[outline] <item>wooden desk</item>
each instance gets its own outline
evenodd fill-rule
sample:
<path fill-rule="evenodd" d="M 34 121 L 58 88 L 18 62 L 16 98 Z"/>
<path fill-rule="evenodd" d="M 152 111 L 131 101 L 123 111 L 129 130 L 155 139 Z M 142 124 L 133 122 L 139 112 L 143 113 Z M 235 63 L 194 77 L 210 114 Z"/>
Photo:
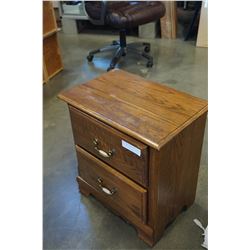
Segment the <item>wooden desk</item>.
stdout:
<path fill-rule="evenodd" d="M 135 226 L 138 232 L 138 236 L 152 247 L 161 237 L 166 227 L 180 212 L 193 204 L 195 197 L 202 145 L 207 113 L 207 101 L 189 95 L 170 88 L 144 79 L 140 77 L 121 70 L 113 70 L 84 84 L 76 86 L 69 90 L 62 92 L 58 97 L 68 103 L 78 161 L 78 180 L 80 192 L 86 196 L 92 194 L 104 204 Z"/>

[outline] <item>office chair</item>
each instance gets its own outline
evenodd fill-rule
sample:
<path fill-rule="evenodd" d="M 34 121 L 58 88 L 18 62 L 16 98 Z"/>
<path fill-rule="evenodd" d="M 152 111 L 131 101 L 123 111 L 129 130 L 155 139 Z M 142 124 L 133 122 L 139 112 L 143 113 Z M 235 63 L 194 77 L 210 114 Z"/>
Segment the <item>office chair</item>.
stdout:
<path fill-rule="evenodd" d="M 158 1 L 121 1 L 117 2 L 105 1 L 85 1 L 85 8 L 91 22 L 95 25 L 108 25 L 116 29 L 119 29 L 119 41 L 113 41 L 111 45 L 95 50 L 89 52 L 87 59 L 90 63 L 93 59 L 94 55 L 98 53 L 115 49 L 116 51 L 107 70 L 108 71 L 115 68 L 116 64 L 118 63 L 122 56 L 126 56 L 126 54 L 130 52 L 138 54 L 147 59 L 147 67 L 153 67 L 153 57 L 149 55 L 150 49 L 150 43 L 142 42 L 143 50 L 139 50 L 130 44 L 126 44 L 126 29 L 132 28 L 137 26 L 156 21 L 162 17 L 165 13 L 165 8 L 164 4 Z"/>

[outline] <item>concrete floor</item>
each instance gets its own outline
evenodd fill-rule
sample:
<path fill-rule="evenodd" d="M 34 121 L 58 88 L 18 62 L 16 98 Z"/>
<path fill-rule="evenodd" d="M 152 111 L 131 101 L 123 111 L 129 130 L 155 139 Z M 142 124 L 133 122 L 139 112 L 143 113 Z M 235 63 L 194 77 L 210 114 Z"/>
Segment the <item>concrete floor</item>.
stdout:
<path fill-rule="evenodd" d="M 94 60 L 94 64 L 88 64 L 85 58 L 89 50 L 100 47 L 117 38 L 113 36 L 83 35 L 70 35 L 58 34 L 64 63 L 64 70 L 53 78 L 43 87 L 44 93 L 44 117 L 43 148 L 44 152 L 43 173 L 43 239 L 44 249 L 150 249 L 147 245 L 137 237 L 137 233 L 132 226 L 128 224 L 105 208 L 94 197 L 85 198 L 79 194 L 75 178 L 77 174 L 77 165 L 69 116 L 67 105 L 55 97 L 60 91 L 91 79 L 105 72 L 110 59 L 110 53 L 105 56 L 99 55 Z M 146 68 L 144 59 L 128 55 L 126 59 L 121 62 L 119 67 L 123 69 L 161 83 L 202 98 L 207 99 L 207 49 L 195 47 L 194 42 L 185 42 L 181 40 L 175 40 L 147 39 L 151 42 L 154 65 L 151 69 Z M 207 191 L 207 128 L 206 130 L 203 147 L 196 199 L 192 207 L 178 217 L 166 230 L 161 240 L 155 245 L 154 249 L 204 249 L 200 246 L 203 241 L 202 232 L 193 222 L 194 217 L 200 219 L 203 225 L 207 224 L 208 210 Z M 141 41 L 137 38 L 130 37 L 128 41 Z"/>

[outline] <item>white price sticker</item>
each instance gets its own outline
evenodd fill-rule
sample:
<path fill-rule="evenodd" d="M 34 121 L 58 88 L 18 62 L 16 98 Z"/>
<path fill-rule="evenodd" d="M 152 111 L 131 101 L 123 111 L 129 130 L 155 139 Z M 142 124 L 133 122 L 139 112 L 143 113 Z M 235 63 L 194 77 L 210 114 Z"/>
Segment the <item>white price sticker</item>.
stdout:
<path fill-rule="evenodd" d="M 139 156 L 141 156 L 141 150 L 138 148 L 123 140 L 122 141 L 122 147 L 123 147 L 127 149 L 135 154 Z"/>

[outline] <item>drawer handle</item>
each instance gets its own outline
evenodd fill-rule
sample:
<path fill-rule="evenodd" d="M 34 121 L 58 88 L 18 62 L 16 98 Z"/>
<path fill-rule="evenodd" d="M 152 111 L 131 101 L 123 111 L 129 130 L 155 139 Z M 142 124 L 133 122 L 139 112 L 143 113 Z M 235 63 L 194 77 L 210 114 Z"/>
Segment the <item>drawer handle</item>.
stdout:
<path fill-rule="evenodd" d="M 107 152 L 104 151 L 98 148 L 98 141 L 96 138 L 93 140 L 93 144 L 96 146 L 94 148 L 99 154 L 100 155 L 106 158 L 109 158 L 113 155 L 114 151 L 115 150 L 110 150 Z"/>
<path fill-rule="evenodd" d="M 114 188 L 111 189 L 111 190 L 106 187 L 102 185 L 103 181 L 100 177 L 97 179 L 97 180 L 99 184 L 99 186 L 104 193 L 110 196 L 111 196 L 116 193 L 116 189 Z"/>

